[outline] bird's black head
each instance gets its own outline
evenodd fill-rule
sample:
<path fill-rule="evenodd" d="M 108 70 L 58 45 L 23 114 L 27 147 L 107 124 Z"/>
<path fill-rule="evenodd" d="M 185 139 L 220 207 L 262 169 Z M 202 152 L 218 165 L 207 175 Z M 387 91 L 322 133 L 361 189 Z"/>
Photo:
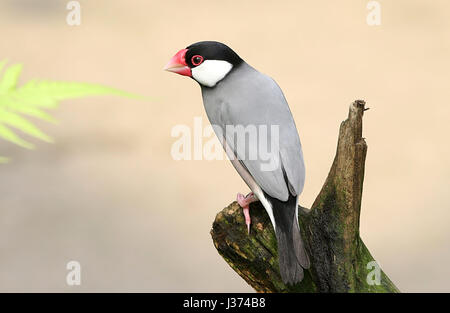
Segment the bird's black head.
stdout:
<path fill-rule="evenodd" d="M 167 65 L 165 69 L 179 74 L 192 77 L 194 79 L 202 85 L 208 87 L 213 87 L 220 81 L 234 68 L 240 65 L 243 61 L 233 50 L 226 45 L 222 43 L 214 41 L 203 41 L 191 45 L 186 48 L 179 51 Z"/>
<path fill-rule="evenodd" d="M 199 65 L 200 59 L 193 58 L 196 56 L 203 58 L 203 61 L 208 60 L 213 60 L 224 61 L 228 62 L 234 66 L 239 65 L 243 60 L 230 48 L 226 45 L 222 43 L 214 41 L 203 41 L 191 45 L 187 47 L 186 58 L 186 62 L 189 67 L 193 68 Z"/>

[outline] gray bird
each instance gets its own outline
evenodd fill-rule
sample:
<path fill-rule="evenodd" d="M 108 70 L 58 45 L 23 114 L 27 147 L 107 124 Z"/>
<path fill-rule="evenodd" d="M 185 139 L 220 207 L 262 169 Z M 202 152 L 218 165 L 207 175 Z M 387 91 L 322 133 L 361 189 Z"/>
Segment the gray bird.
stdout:
<path fill-rule="evenodd" d="M 197 81 L 201 88 L 204 105 L 208 118 L 234 167 L 252 191 L 246 197 L 238 193 L 237 200 L 243 210 L 248 231 L 250 231 L 249 203 L 260 200 L 269 215 L 277 237 L 280 273 L 283 281 L 288 284 L 300 283 L 304 276 L 303 269 L 309 268 L 310 262 L 301 237 L 298 219 L 298 200 L 304 186 L 305 176 L 305 169 L 301 144 L 292 114 L 281 89 L 272 78 L 259 72 L 244 61 L 230 48 L 224 44 L 212 41 L 204 41 L 193 44 L 177 53 L 166 66 L 166 70 L 190 77 Z M 257 135 L 252 134 L 256 129 Z"/>

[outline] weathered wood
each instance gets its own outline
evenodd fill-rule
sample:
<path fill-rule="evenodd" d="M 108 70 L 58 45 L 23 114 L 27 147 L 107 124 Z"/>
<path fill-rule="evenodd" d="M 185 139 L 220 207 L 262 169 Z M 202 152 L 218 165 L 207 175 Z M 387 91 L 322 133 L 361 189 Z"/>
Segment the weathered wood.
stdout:
<path fill-rule="evenodd" d="M 241 208 L 234 202 L 217 214 L 211 232 L 214 244 L 220 254 L 231 267 L 250 285 L 258 292 L 400 292 L 382 270 L 380 284 L 368 283 L 367 277 L 375 268 L 368 266 L 374 260 L 359 235 L 359 223 L 367 146 L 362 134 L 362 118 L 365 110 L 365 102 L 360 99 L 351 104 L 348 117 L 340 126 L 336 155 L 327 178 L 311 209 L 301 208 L 299 212 L 299 220 L 303 236 L 312 264 L 310 269 L 305 272 L 305 277 L 301 283 L 293 286 L 284 284 L 279 273 L 276 238 L 269 217 L 259 202 L 251 204 L 250 211 L 252 222 L 250 235 L 248 235 Z"/>

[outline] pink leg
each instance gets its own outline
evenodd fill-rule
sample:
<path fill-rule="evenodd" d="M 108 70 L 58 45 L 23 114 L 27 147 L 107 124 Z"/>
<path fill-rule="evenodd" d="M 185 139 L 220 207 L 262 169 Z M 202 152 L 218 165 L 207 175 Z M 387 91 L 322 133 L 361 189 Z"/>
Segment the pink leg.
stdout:
<path fill-rule="evenodd" d="M 249 207 L 250 203 L 258 201 L 257 197 L 252 193 L 254 192 L 250 192 L 247 196 L 245 196 L 239 193 L 237 195 L 237 201 L 239 205 L 243 208 L 243 213 L 245 218 L 245 222 L 247 226 L 248 231 L 248 235 L 250 232 L 250 228 L 251 220 L 249 212 Z"/>

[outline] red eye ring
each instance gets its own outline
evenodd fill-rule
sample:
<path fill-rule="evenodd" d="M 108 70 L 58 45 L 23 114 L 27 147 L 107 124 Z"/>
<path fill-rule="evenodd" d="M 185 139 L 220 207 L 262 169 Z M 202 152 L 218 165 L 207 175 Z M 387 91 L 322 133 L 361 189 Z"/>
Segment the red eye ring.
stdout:
<path fill-rule="evenodd" d="M 194 55 L 191 59 L 191 61 L 194 66 L 198 66 L 199 65 L 203 62 L 204 58 L 200 55 Z"/>

